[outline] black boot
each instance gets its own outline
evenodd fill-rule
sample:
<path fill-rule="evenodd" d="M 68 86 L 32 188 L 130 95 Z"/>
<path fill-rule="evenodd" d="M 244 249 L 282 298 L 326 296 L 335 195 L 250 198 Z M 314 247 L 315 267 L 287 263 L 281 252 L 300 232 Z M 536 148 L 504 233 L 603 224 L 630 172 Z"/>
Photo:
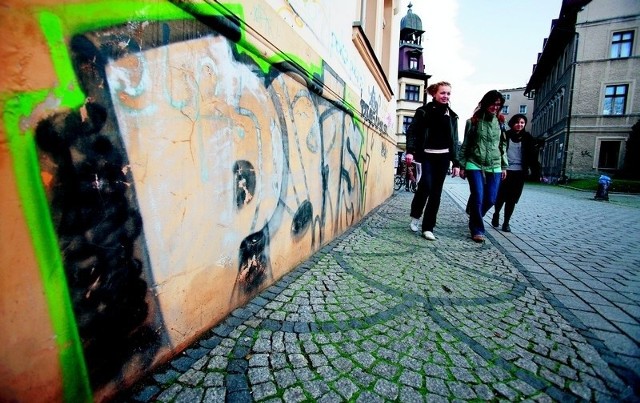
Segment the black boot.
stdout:
<path fill-rule="evenodd" d="M 505 232 L 511 232 L 510 226 L 508 222 L 504 222 L 506 223 L 503 223 L 502 227 L 502 231 Z"/>
<path fill-rule="evenodd" d="M 499 225 L 499 215 L 495 214 L 493 214 L 492 220 L 491 222 L 492 226 L 497 228 Z"/>

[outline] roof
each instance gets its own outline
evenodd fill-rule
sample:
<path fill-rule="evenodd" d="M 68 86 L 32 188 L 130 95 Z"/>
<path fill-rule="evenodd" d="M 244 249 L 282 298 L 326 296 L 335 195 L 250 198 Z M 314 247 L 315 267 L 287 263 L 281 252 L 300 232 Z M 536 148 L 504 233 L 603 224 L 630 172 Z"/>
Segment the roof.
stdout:
<path fill-rule="evenodd" d="M 401 19 L 400 26 L 401 30 L 405 29 L 409 29 L 418 31 L 422 31 L 422 23 L 420 17 L 412 12 L 411 7 L 412 9 L 412 4 L 409 2 L 407 14 Z"/>
<path fill-rule="evenodd" d="M 525 90 L 526 94 L 540 86 L 546 76 L 556 63 L 557 59 L 567 45 L 574 38 L 577 13 L 592 0 L 563 0 L 559 18 L 552 21 L 551 31 L 548 38 L 545 38 L 542 52 L 538 54 L 538 62 L 533 66 L 533 71 Z"/>

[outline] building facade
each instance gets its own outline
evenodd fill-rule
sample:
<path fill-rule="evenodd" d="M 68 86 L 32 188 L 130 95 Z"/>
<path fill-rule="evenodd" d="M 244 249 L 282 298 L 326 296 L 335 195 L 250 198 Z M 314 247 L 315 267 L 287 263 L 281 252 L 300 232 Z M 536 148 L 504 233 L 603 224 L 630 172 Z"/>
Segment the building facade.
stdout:
<path fill-rule="evenodd" d="M 2 280 L 0 284 L 0 402 L 104 402 L 179 353 L 237 309 L 354 224 L 393 193 L 396 105 L 393 82 L 397 76 L 398 0 L 322 1 L 255 0 L 222 1 L 5 0 L 0 20 L 2 72 L 0 76 L 0 226 Z"/>
<path fill-rule="evenodd" d="M 526 116 L 528 122 L 531 122 L 534 105 L 534 99 L 524 94 L 526 87 L 518 87 L 520 88 L 501 89 L 499 90 L 505 98 L 505 103 L 501 113 L 505 115 L 508 121 L 510 117 L 516 114 L 522 114 Z M 526 130 L 530 130 L 529 125 Z"/>
<path fill-rule="evenodd" d="M 640 156 L 626 156 L 626 142 L 632 127 L 640 118 L 640 45 L 638 39 L 640 24 L 640 3 L 636 0 L 563 0 L 559 18 L 552 21 L 550 33 L 544 44 L 525 91 L 527 95 L 535 98 L 531 131 L 534 136 L 543 136 L 546 141 L 541 160 L 544 176 L 561 180 L 597 176 L 601 174 L 614 175 L 622 169 L 625 157 L 636 158 Z"/>
<path fill-rule="evenodd" d="M 424 73 L 425 69 L 423 54 L 422 37 L 424 33 L 421 18 L 412 11 L 412 5 L 410 2 L 406 15 L 400 21 L 400 35 L 398 64 L 396 136 L 397 142 L 397 152 L 398 158 L 406 149 L 406 131 L 412 120 L 416 109 L 425 103 L 427 95 L 426 90 L 430 76 Z"/>

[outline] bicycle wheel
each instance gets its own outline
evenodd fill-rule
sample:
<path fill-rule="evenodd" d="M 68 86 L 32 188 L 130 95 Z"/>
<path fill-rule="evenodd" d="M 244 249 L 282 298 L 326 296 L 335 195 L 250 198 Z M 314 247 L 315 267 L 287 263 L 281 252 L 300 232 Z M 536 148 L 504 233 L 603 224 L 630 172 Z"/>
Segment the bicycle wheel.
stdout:
<path fill-rule="evenodd" d="M 415 193 L 417 189 L 417 183 L 414 181 L 410 181 L 409 187 L 411 191 L 411 192 Z"/>
<path fill-rule="evenodd" d="M 395 175 L 394 182 L 394 188 L 396 191 L 401 189 L 401 188 L 403 184 L 403 178 L 399 175 Z"/>

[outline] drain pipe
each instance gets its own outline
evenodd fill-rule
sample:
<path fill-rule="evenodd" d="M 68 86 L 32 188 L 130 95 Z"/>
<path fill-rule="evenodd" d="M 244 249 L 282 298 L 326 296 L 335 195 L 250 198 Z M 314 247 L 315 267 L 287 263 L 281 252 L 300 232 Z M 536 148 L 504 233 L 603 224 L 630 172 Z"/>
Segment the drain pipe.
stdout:
<path fill-rule="evenodd" d="M 565 138 L 564 154 L 562 172 L 561 171 L 562 180 L 565 181 L 569 179 L 566 174 L 567 166 L 567 162 L 569 151 L 569 142 L 571 131 L 572 108 L 573 102 L 573 96 L 575 88 L 575 80 L 576 72 L 578 61 L 577 61 L 579 37 L 579 33 L 574 31 L 574 51 L 572 63 L 571 80 L 571 86 L 569 92 L 568 110 L 567 117 L 567 122 Z"/>

